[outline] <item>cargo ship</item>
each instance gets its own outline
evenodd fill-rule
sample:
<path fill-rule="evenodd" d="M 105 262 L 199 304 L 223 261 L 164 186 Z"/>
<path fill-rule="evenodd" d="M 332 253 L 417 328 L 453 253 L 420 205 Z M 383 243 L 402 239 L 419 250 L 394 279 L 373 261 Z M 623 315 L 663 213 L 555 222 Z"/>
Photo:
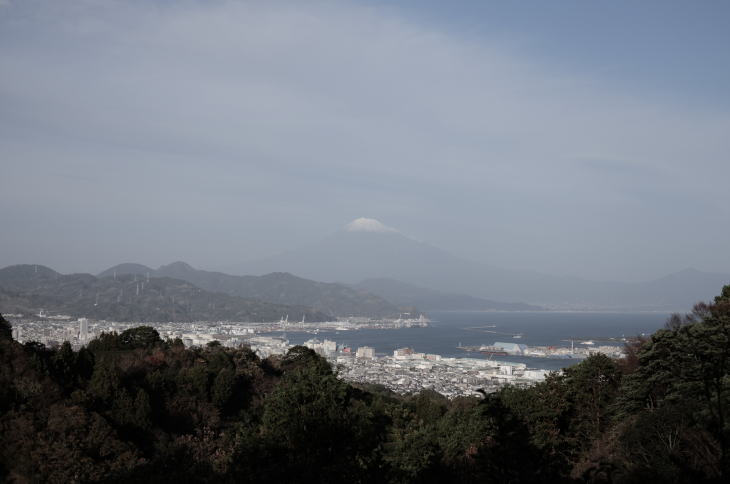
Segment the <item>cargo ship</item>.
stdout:
<path fill-rule="evenodd" d="M 507 356 L 508 354 L 504 347 L 488 346 L 481 346 L 479 349 L 479 353 L 488 356 Z"/>

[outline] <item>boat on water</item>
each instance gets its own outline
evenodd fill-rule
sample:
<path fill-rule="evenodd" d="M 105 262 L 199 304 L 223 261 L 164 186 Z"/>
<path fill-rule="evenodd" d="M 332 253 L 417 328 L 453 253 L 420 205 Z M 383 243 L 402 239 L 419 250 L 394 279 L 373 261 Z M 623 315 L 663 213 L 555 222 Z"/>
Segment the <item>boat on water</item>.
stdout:
<path fill-rule="evenodd" d="M 481 346 L 479 349 L 479 353 L 488 356 L 508 356 L 508 354 L 503 347 L 489 346 Z"/>

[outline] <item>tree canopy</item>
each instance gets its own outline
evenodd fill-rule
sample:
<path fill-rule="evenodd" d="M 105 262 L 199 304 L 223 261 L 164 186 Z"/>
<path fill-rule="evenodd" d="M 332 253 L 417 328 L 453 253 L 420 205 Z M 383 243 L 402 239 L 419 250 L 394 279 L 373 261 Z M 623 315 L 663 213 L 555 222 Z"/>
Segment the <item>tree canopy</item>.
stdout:
<path fill-rule="evenodd" d="M 4 319 L 4 318 L 0 313 L 0 339 L 12 339 L 12 329 L 10 323 Z"/>
<path fill-rule="evenodd" d="M 164 342 L 152 327 L 138 327 L 119 334 L 104 334 L 77 352 L 67 344 L 53 350 L 36 343 L 17 344 L 0 329 L 0 480 L 61 482 L 132 481 L 233 482 L 616 482 L 726 482 L 730 473 L 728 462 L 730 438 L 730 286 L 726 286 L 712 304 L 698 304 L 690 315 L 671 317 L 666 328 L 627 347 L 628 358 L 619 362 L 597 354 L 529 388 L 508 387 L 495 394 L 450 400 L 432 391 L 402 396 L 373 385 L 353 385 L 342 381 L 325 360 L 306 347 L 294 347 L 285 355 L 261 360 L 247 347 L 232 349 L 213 344 L 188 350 L 179 342 Z"/>

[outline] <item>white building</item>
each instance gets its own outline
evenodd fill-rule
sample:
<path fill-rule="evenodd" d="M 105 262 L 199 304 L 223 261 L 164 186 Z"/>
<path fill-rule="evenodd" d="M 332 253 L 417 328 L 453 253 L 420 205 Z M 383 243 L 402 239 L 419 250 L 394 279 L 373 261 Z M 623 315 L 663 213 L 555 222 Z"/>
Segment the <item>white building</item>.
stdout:
<path fill-rule="evenodd" d="M 393 354 L 393 358 L 397 360 L 405 360 L 410 359 L 413 354 L 413 350 L 410 348 L 400 348 L 395 350 Z"/>
<path fill-rule="evenodd" d="M 362 346 L 364 347 L 358 347 L 357 351 L 356 352 L 356 358 L 360 358 L 373 359 L 375 355 L 375 351 L 374 348 L 366 346 Z"/>
<path fill-rule="evenodd" d="M 506 352 L 511 355 L 523 355 L 527 349 L 527 345 L 509 342 L 505 343 L 506 342 L 496 342 L 492 345 L 496 348 L 502 348 Z"/>
<path fill-rule="evenodd" d="M 322 345 L 323 346 L 323 350 L 327 353 L 333 353 L 337 352 L 337 343 L 334 341 L 329 340 L 325 339 Z"/>
<path fill-rule="evenodd" d="M 548 370 L 540 369 L 532 369 L 524 371 L 523 377 L 530 380 L 540 381 L 544 380 L 549 372 Z"/>
<path fill-rule="evenodd" d="M 311 338 L 313 339 L 308 340 L 303 343 L 304 346 L 313 350 L 319 354 L 320 354 L 324 351 L 322 342 L 316 338 Z"/>
<path fill-rule="evenodd" d="M 79 340 L 82 342 L 86 342 L 88 338 L 88 319 L 86 318 L 80 318 L 78 319 L 79 327 Z"/>

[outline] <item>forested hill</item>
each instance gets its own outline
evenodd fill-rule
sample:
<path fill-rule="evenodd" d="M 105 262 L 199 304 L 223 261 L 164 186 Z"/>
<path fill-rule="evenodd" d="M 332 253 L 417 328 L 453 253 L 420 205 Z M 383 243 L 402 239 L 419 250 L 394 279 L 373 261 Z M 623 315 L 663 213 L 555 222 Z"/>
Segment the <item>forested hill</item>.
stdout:
<path fill-rule="evenodd" d="M 725 483 L 730 475 L 730 288 L 726 286 L 713 305 L 698 305 L 689 317 L 672 317 L 666 328 L 627 347 L 628 357 L 618 362 L 598 354 L 526 390 L 510 387 L 492 395 L 451 400 L 429 391 L 401 397 L 380 388 L 353 386 L 338 379 L 326 361 L 307 348 L 296 346 L 287 355 L 261 360 L 247 348 L 228 349 L 211 342 L 206 348 L 187 349 L 178 341 L 162 341 L 154 329 L 140 326 L 118 334 L 106 334 L 75 353 L 67 343 L 55 351 L 34 343 L 22 345 L 10 339 L 10 326 L 0 318 L 0 482 L 132 482 L 369 483 L 373 482 L 416 483 L 466 482 L 525 483 L 581 482 L 594 483 Z"/>
<path fill-rule="evenodd" d="M 245 298 L 203 290 L 185 281 L 164 277 L 147 279 L 139 276 L 128 275 L 106 278 L 98 278 L 89 274 L 77 274 L 63 275 L 43 266 L 31 265 L 19 265 L 0 269 L 0 308 L 7 313 L 35 314 L 40 310 L 96 319 L 137 322 L 152 321 L 173 321 L 180 322 L 201 320 L 214 321 L 275 321 L 288 314 L 292 318 L 300 319 L 304 315 L 308 321 L 321 321 L 330 320 L 331 316 L 306 306 L 282 305 L 251 298 Z"/>
<path fill-rule="evenodd" d="M 397 317 L 400 312 L 416 312 L 415 307 L 404 305 L 399 307 L 380 296 L 366 290 L 354 288 L 343 284 L 319 282 L 301 278 L 285 272 L 280 272 L 257 276 L 239 276 L 197 269 L 184 262 L 176 262 L 154 269 L 139 264 L 125 263 L 110 268 L 100 273 L 98 277 L 111 277 L 115 274 L 133 274 L 145 277 L 169 277 L 186 281 L 208 291 L 219 292 L 234 296 L 259 299 L 270 303 L 311 307 L 318 311 L 334 316 Z"/>

